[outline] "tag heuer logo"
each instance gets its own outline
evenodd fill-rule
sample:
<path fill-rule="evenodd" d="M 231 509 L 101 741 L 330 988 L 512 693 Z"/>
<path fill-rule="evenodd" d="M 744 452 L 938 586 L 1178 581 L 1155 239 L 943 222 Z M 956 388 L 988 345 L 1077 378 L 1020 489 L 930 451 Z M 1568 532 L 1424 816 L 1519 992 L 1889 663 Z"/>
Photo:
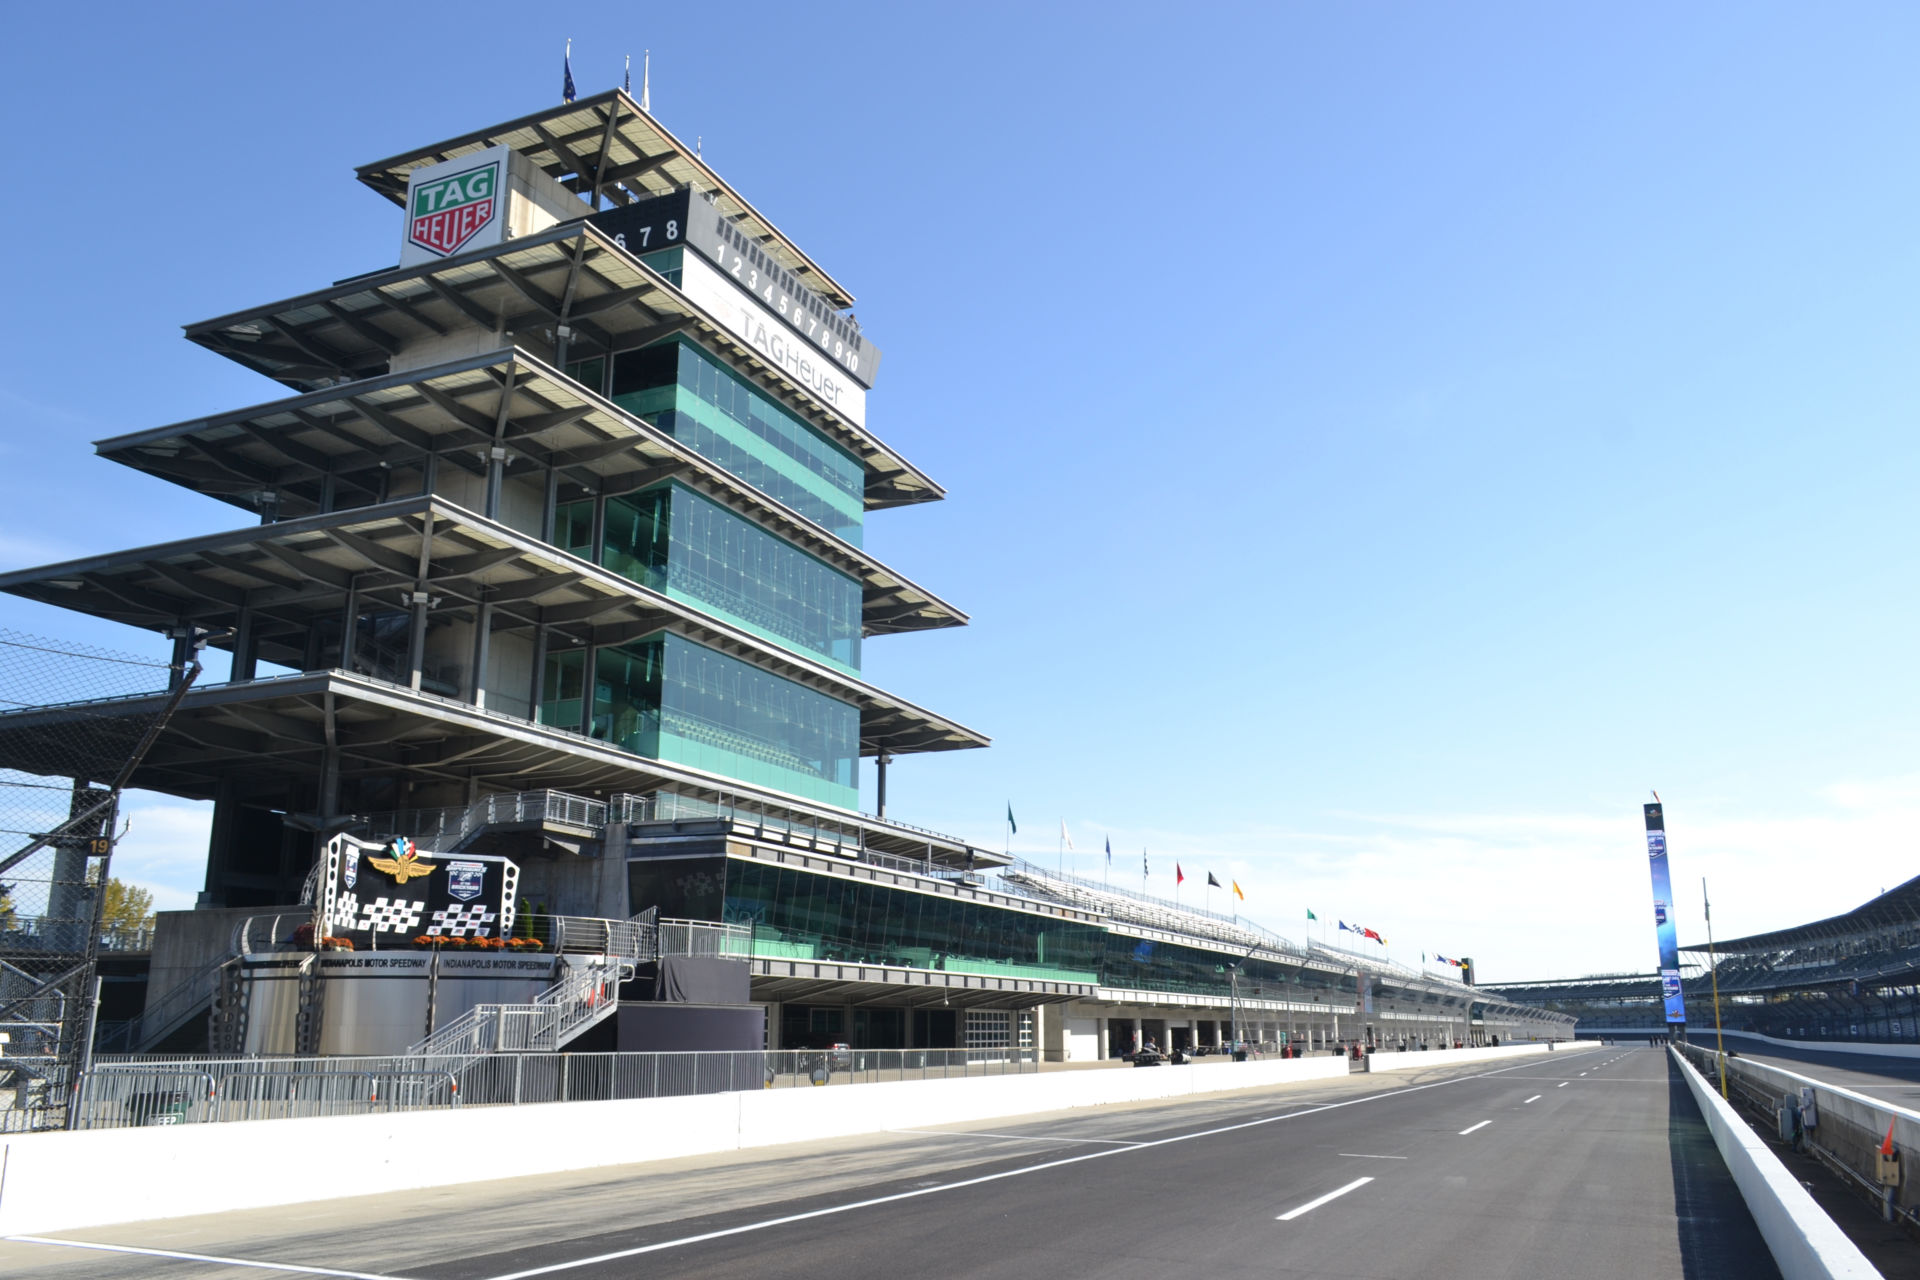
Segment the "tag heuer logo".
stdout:
<path fill-rule="evenodd" d="M 409 214 L 409 242 L 442 256 L 453 254 L 492 220 L 496 209 L 499 163 L 495 162 L 419 184 L 413 189 Z"/>

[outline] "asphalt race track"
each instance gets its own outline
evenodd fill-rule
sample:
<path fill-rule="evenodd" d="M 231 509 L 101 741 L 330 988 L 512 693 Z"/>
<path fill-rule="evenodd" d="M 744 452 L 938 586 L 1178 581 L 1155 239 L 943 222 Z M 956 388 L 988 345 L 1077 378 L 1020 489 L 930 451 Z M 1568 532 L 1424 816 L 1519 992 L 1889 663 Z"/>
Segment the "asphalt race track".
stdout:
<path fill-rule="evenodd" d="M 1505 1068 L 1444 1067 L 1234 1094 L 1197 1101 L 1077 1112 L 950 1130 L 931 1129 L 599 1171 L 567 1179 L 523 1179 L 0 1241 L 0 1273 L 14 1278 L 223 1277 L 286 1274 L 461 1280 L 708 1276 L 885 1278 L 1233 1276 L 1461 1278 L 1773 1277 L 1778 1273 L 1664 1049 L 1612 1048 L 1526 1059 Z"/>

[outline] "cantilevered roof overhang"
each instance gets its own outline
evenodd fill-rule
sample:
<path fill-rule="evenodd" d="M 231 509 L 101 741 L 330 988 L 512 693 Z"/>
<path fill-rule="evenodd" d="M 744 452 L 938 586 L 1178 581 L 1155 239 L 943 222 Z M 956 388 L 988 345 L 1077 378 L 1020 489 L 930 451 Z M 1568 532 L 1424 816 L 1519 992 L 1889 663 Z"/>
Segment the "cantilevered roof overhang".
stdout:
<path fill-rule="evenodd" d="M 439 601 L 431 616 L 471 621 L 486 606 L 492 634 L 545 630 L 550 653 L 558 646 L 619 645 L 666 629 L 859 707 L 862 754 L 902 754 L 986 746 L 987 737 L 817 661 L 440 498 L 417 497 L 0 575 L 0 591 L 151 630 L 194 624 L 215 628 L 239 627 L 245 610 L 265 661 L 300 668 L 306 665 L 307 638 L 317 624 L 342 617 L 351 591 L 356 614 L 383 607 L 404 610 L 413 591 L 424 590 Z M 532 689 L 506 691 L 524 699 Z"/>
<path fill-rule="evenodd" d="M 1920 925 L 1920 877 L 1916 877 L 1850 911 L 1795 927 L 1712 943 L 1713 950 L 1720 955 L 1760 953 L 1788 950 L 1833 941 L 1870 936 L 1883 931 Z M 1710 948 L 1708 943 L 1683 946 L 1684 951 L 1705 952 Z"/>
<path fill-rule="evenodd" d="M 598 207 L 601 199 L 618 205 L 688 187 L 706 194 L 768 252 L 838 309 L 851 305 L 854 298 L 686 146 L 623 91 L 612 90 L 357 168 L 360 180 L 396 203 L 403 203 L 412 170 L 500 145 L 511 146 L 579 195 L 586 207 Z"/>
<path fill-rule="evenodd" d="M 556 349 L 560 325 L 570 328 L 569 360 L 641 346 L 682 330 L 861 461 L 866 471 L 867 506 L 877 508 L 940 499 L 944 490 L 866 429 L 829 406 L 721 322 L 589 223 L 569 223 L 454 259 L 360 276 L 317 291 L 186 326 L 186 337 L 300 391 L 382 376 L 395 365 L 427 364 L 413 354 L 478 331 L 545 356 Z"/>
<path fill-rule="evenodd" d="M 678 440 L 572 381 L 524 351 L 506 349 L 403 374 L 391 374 L 232 412 L 96 442 L 99 455 L 253 511 L 271 494 L 279 515 L 300 517 L 320 511 L 329 488 L 337 507 L 385 499 L 396 468 L 418 470 L 429 456 L 480 477 L 487 471 L 487 450 L 498 441 L 508 449 L 507 476 L 554 468 L 559 502 L 597 493 L 615 495 L 674 478 L 863 583 L 863 630 L 870 636 L 966 624 L 967 615 L 835 535 L 725 471 Z"/>
<path fill-rule="evenodd" d="M 320 777 L 329 743 L 335 748 L 342 780 L 395 778 L 474 785 L 485 791 L 543 787 L 589 795 L 667 789 L 710 798 L 721 796 L 792 808 L 796 798 L 688 767 L 637 756 L 601 740 L 507 716 L 363 675 L 334 670 L 191 688 L 129 784 L 185 798 L 213 799 L 224 781 L 240 799 L 284 797 L 289 780 L 310 785 Z M 64 741 L 78 715 L 92 722 L 117 711 L 147 724 L 168 695 L 156 695 L 0 712 L 0 768 L 45 758 L 46 743 Z M 825 815 L 845 815 L 866 824 L 871 847 L 886 846 L 875 820 L 814 802 L 801 802 Z M 931 837 L 901 828 L 892 842 L 907 852 L 920 853 Z"/>

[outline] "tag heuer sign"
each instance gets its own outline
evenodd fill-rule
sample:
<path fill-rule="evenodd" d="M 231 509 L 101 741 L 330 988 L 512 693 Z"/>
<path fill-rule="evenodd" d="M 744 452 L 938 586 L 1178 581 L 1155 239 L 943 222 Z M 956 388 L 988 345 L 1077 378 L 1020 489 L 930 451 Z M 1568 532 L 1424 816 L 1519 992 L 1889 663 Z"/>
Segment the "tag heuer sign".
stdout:
<path fill-rule="evenodd" d="M 499 209 L 501 162 L 494 160 L 447 174 L 415 179 L 409 190 L 409 242 L 440 256 L 452 255 L 494 221 Z"/>

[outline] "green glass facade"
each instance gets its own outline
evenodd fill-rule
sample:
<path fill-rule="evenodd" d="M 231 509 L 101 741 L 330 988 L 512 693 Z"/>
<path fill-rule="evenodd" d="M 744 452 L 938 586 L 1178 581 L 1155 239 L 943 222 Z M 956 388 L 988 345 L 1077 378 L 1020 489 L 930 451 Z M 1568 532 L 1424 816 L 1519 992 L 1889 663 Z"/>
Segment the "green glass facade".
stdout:
<path fill-rule="evenodd" d="M 851 674 L 859 674 L 863 594 L 860 583 L 723 507 L 675 482 L 635 494 L 607 499 L 601 565 L 678 600 L 682 600 L 773 641 L 828 662 Z M 591 557 L 592 501 L 562 505 L 556 512 L 554 542 L 575 554 Z"/>
<path fill-rule="evenodd" d="M 642 756 L 680 764 L 846 808 L 857 808 L 858 708 L 673 634 L 664 633 L 629 644 L 595 650 L 587 732 Z M 580 726 L 587 654 L 577 650 L 549 655 L 544 678 L 540 722 L 570 728 Z"/>
<path fill-rule="evenodd" d="M 1228 968 L 1239 956 L 1227 952 L 1134 937 L 1090 923 L 1061 920 L 1003 907 L 750 860 L 707 857 L 633 859 L 629 864 L 630 910 L 659 906 L 661 916 L 752 923 L 754 956 L 898 966 L 1085 983 L 1116 988 L 1228 998 L 1233 988 Z M 1253 957 L 1240 962 L 1239 995 L 1247 999 L 1340 1003 L 1352 996 L 1351 979 L 1343 986 L 1332 973 Z"/>
<path fill-rule="evenodd" d="M 732 371 L 722 361 L 682 335 L 653 345 L 615 355 L 610 366 L 587 360 L 570 367 L 589 385 L 604 377 L 606 394 L 622 407 L 672 435 L 738 478 L 856 546 L 862 539 L 865 473 L 862 463 Z"/>
<path fill-rule="evenodd" d="M 755 925 L 755 955 L 895 965 L 997 976 L 1094 983 L 1103 931 L 1095 925 L 791 868 L 735 859 L 725 862 L 724 918 Z M 638 861 L 630 865 L 638 875 L 648 864 Z"/>

